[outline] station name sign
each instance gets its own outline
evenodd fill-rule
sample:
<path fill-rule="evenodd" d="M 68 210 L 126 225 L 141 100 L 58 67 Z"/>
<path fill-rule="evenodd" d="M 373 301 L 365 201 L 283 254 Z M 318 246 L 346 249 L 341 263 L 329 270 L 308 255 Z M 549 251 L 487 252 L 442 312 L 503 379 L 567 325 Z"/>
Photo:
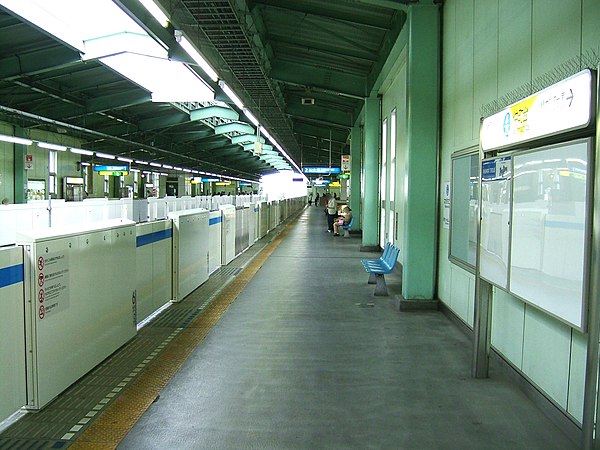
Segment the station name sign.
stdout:
<path fill-rule="evenodd" d="M 98 175 L 120 176 L 129 175 L 129 165 L 94 165 L 93 171 L 100 173 Z"/>
<path fill-rule="evenodd" d="M 341 171 L 340 167 L 304 167 L 302 172 L 309 174 L 339 174 Z"/>
<path fill-rule="evenodd" d="M 590 69 L 586 69 L 566 79 L 513 104 L 501 111 L 483 120 L 481 131 L 481 146 L 484 151 L 506 147 L 543 137 L 584 128 L 589 125 L 593 115 L 592 110 L 593 84 L 594 78 Z"/>

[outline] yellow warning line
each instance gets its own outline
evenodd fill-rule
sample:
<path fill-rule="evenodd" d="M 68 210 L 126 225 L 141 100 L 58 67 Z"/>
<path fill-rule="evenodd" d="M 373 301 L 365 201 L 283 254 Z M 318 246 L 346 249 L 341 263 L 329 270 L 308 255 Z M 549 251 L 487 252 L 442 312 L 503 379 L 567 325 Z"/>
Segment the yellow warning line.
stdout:
<path fill-rule="evenodd" d="M 158 356 L 94 422 L 91 426 L 84 431 L 69 448 L 76 449 L 114 449 L 126 436 L 198 345 L 207 335 L 220 318 L 289 232 L 292 224 L 289 224 L 272 242 L 268 244 L 234 280 L 223 288 L 210 305 L 182 332 Z"/>

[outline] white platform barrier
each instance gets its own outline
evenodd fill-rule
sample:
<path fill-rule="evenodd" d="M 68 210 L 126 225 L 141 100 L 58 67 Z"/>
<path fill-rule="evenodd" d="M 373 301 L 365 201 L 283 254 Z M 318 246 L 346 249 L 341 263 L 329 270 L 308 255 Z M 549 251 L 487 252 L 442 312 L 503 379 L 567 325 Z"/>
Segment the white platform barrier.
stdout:
<path fill-rule="evenodd" d="M 133 299 L 136 279 L 130 275 L 135 265 L 135 223 L 127 220 L 113 220 L 87 225 L 37 230 L 18 235 L 16 240 L 25 247 L 25 288 L 27 305 L 26 318 L 28 391 L 27 408 L 39 409 L 129 340 L 136 334 L 136 328 Z"/>
<path fill-rule="evenodd" d="M 23 252 L 21 247 L 0 248 L 0 306 L 1 310 L 0 317 L 0 328 L 2 337 L 0 343 L 0 423 L 26 404 L 25 338 L 24 321 L 23 273 Z"/>
<path fill-rule="evenodd" d="M 261 202 L 257 205 L 259 208 L 259 213 L 258 211 L 259 218 L 258 239 L 262 238 L 266 235 L 268 231 L 269 219 L 269 207 L 267 202 Z"/>
<path fill-rule="evenodd" d="M 258 205 L 251 203 L 246 205 L 249 209 L 248 236 L 249 240 L 248 242 L 248 246 L 252 246 L 257 239 L 258 219 Z"/>
<path fill-rule="evenodd" d="M 235 248 L 235 254 L 238 255 L 248 248 L 249 236 L 248 238 L 249 230 L 249 207 L 236 207 L 236 225 Z"/>
<path fill-rule="evenodd" d="M 208 266 L 209 254 L 208 238 L 209 234 L 209 211 L 202 209 L 193 209 L 193 210 L 173 212 L 169 213 L 169 218 L 173 220 L 173 301 L 178 303 L 208 279 L 209 270 Z"/>
<path fill-rule="evenodd" d="M 153 222 L 136 225 L 136 297 L 137 323 L 141 322 L 172 299 L 172 222 L 167 220 Z"/>
<path fill-rule="evenodd" d="M 222 249 L 221 253 L 222 261 L 222 265 L 226 265 L 234 259 L 236 254 L 235 249 L 236 223 L 236 208 L 232 205 L 223 205 L 219 207 L 222 214 L 222 236 L 221 245 Z"/>
<path fill-rule="evenodd" d="M 221 237 L 222 231 L 222 218 L 221 211 L 211 211 L 209 214 L 209 234 L 208 238 L 209 244 L 209 273 L 212 273 L 218 269 L 221 265 L 221 261 L 222 241 Z"/>

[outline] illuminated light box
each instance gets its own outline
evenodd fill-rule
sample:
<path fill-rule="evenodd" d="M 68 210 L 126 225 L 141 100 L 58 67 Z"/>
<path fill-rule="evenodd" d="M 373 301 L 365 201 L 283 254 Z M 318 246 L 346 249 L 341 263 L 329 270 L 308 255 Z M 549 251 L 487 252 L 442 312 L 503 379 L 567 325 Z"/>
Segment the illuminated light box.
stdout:
<path fill-rule="evenodd" d="M 129 165 L 95 165 L 93 170 L 100 175 L 105 176 L 107 175 L 112 176 L 123 176 L 129 174 Z"/>
<path fill-rule="evenodd" d="M 303 170 L 304 173 L 313 174 L 339 174 L 341 171 L 340 167 L 304 167 Z"/>
<path fill-rule="evenodd" d="M 589 125 L 592 118 L 592 105 L 594 78 L 590 70 L 586 69 L 566 79 L 513 104 L 501 111 L 484 119 L 481 129 L 481 145 L 483 150 L 498 149 L 512 146 L 519 143 L 532 141 L 543 136 L 549 136 L 569 131 L 585 128 Z"/>

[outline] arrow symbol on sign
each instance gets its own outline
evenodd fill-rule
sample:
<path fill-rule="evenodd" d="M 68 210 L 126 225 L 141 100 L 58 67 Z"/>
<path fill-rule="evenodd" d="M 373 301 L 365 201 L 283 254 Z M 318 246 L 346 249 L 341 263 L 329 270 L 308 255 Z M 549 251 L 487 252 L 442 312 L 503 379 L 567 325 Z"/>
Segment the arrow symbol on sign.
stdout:
<path fill-rule="evenodd" d="M 569 108 L 572 104 L 573 98 L 574 97 L 572 89 L 569 89 L 570 93 L 570 95 L 566 97 L 566 101 L 567 99 L 569 102 Z"/>

